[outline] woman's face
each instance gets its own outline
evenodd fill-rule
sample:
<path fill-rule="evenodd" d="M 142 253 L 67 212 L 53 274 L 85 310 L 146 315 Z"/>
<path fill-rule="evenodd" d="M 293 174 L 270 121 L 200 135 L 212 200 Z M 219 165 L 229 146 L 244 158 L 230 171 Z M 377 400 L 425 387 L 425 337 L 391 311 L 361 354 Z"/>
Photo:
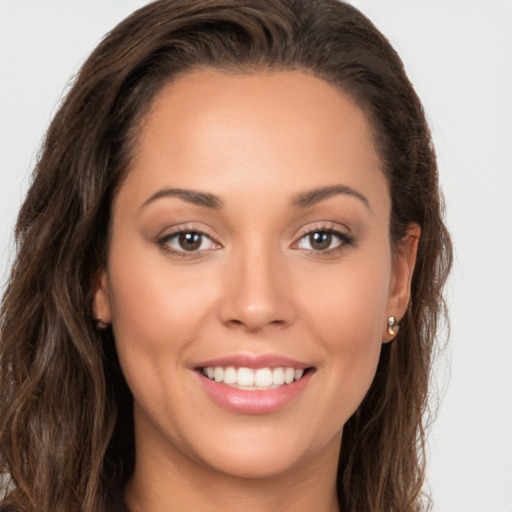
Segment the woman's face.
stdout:
<path fill-rule="evenodd" d="M 390 196 L 365 115 L 339 90 L 322 80 L 298 71 L 234 75 L 213 71 L 195 71 L 164 88 L 141 125 L 131 169 L 114 202 L 108 264 L 95 289 L 95 310 L 104 320 L 112 322 L 120 364 L 133 395 L 138 463 L 145 460 L 163 468 L 176 463 L 244 477 L 271 476 L 314 463 L 336 465 L 343 425 L 360 404 L 375 374 L 382 343 L 388 341 L 387 316 L 401 317 L 407 305 L 410 274 L 414 263 L 415 235 L 393 256 L 389 238 Z"/>

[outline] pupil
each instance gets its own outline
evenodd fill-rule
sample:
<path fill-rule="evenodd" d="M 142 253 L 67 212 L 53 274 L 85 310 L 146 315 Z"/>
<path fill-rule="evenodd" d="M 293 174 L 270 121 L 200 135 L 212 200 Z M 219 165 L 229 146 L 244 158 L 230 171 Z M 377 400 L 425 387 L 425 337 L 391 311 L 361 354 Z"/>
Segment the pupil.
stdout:
<path fill-rule="evenodd" d="M 310 235 L 310 240 L 311 246 L 315 249 L 320 250 L 324 250 L 329 248 L 331 244 L 332 236 L 329 232 L 316 232 Z"/>
<path fill-rule="evenodd" d="M 191 251 L 195 250 L 199 248 L 201 244 L 202 235 L 199 233 L 181 233 L 179 236 L 179 243 L 180 247 L 187 251 Z"/>

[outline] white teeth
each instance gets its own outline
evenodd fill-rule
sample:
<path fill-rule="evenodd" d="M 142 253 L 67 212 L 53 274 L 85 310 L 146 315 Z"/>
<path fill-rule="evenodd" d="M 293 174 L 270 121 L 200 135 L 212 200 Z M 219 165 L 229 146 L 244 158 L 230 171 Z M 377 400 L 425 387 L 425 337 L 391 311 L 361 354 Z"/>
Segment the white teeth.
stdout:
<path fill-rule="evenodd" d="M 215 367 L 214 370 L 214 380 L 217 382 L 222 382 L 224 378 L 224 369 L 221 367 Z"/>
<path fill-rule="evenodd" d="M 273 375 L 271 370 L 268 368 L 264 368 L 256 370 L 255 375 L 255 385 L 261 387 L 267 387 L 272 386 Z"/>
<path fill-rule="evenodd" d="M 237 384 L 243 386 L 253 386 L 254 384 L 255 372 L 248 368 L 242 367 L 238 369 L 237 376 Z"/>
<path fill-rule="evenodd" d="M 229 367 L 209 367 L 203 368 L 203 374 L 210 379 L 220 383 L 221 382 L 235 388 L 255 390 L 260 389 L 270 389 L 281 386 L 284 384 L 290 384 L 294 381 L 300 379 L 304 373 L 304 369 L 295 369 L 291 367 L 261 368 L 255 370 L 244 367 L 237 368 L 231 366 Z"/>
<path fill-rule="evenodd" d="M 284 372 L 284 380 L 286 384 L 288 384 L 294 381 L 295 375 L 295 370 L 292 368 L 286 368 L 286 369 Z"/>
<path fill-rule="evenodd" d="M 223 378 L 224 383 L 228 384 L 232 384 L 237 382 L 237 372 L 235 368 L 233 367 L 229 367 L 225 369 L 224 374 L 224 380 Z"/>
<path fill-rule="evenodd" d="M 273 377 L 273 384 L 276 385 L 280 385 L 284 384 L 285 380 L 284 375 L 284 369 L 280 367 L 274 369 L 272 373 Z"/>

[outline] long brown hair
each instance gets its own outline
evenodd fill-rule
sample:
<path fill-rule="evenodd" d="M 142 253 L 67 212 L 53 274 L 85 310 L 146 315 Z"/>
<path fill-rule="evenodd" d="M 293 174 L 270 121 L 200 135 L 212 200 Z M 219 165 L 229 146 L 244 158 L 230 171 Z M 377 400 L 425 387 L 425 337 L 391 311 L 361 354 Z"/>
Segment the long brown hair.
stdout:
<path fill-rule="evenodd" d="M 391 242 L 397 244 L 411 221 L 419 224 L 422 230 L 410 304 L 396 340 L 383 346 L 376 377 L 364 401 L 344 427 L 338 474 L 338 497 L 343 512 L 412 512 L 420 509 L 424 474 L 424 425 L 428 418 L 427 392 L 437 327 L 444 314 L 442 290 L 451 262 L 451 244 L 443 222 L 435 156 L 422 107 L 404 71 L 401 60 L 383 35 L 358 10 L 337 0 L 159 0 L 138 10 L 109 33 L 82 67 L 73 86 L 51 124 L 16 226 L 17 255 L 3 300 L 1 312 L 0 385 L 0 484 L 4 489 L 3 510 L 55 512 L 126 510 L 122 491 L 134 468 L 132 398 L 118 366 L 111 330 L 97 330 L 92 316 L 91 285 L 106 261 L 112 199 L 127 172 L 138 126 L 156 94 L 178 75 L 194 68 L 211 67 L 231 72 L 298 69 L 326 80 L 349 93 L 369 118 L 392 198 Z"/>

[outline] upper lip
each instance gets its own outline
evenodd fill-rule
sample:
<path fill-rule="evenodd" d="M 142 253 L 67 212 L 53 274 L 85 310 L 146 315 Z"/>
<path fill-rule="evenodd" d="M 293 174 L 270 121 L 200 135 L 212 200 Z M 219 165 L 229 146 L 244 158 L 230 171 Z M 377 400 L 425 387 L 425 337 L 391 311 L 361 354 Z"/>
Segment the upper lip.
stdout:
<path fill-rule="evenodd" d="M 234 354 L 218 358 L 199 362 L 193 366 L 196 368 L 217 367 L 243 367 L 255 369 L 261 368 L 290 367 L 297 369 L 303 369 L 310 368 L 312 365 L 291 358 L 278 355 L 268 354 L 256 356 L 248 354 Z"/>

